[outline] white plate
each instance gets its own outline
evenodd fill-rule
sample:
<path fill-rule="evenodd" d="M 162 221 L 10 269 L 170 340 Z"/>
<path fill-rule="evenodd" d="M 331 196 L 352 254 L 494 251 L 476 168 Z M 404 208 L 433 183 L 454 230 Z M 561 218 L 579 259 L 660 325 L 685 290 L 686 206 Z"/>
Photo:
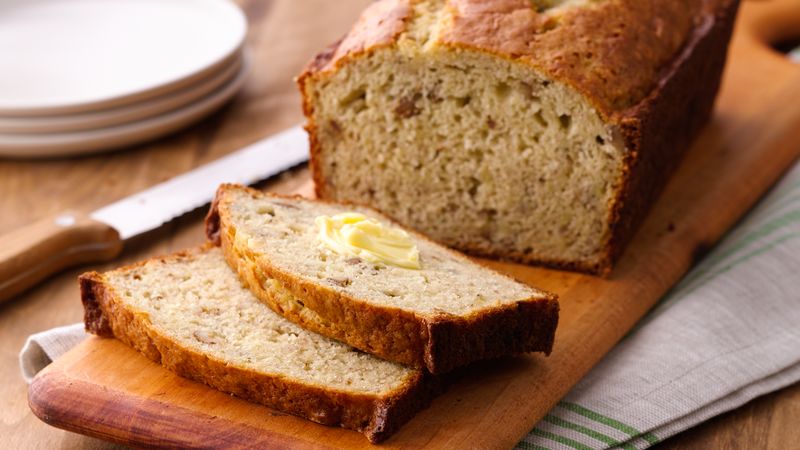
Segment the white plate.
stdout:
<path fill-rule="evenodd" d="M 89 111 L 124 105 L 150 98 L 188 86 L 231 63 L 244 40 L 247 26 L 241 10 L 227 0 L 0 0 L 0 114 L 13 116 L 32 115 L 47 115 Z"/>
<path fill-rule="evenodd" d="M 249 64 L 245 57 L 242 66 L 238 74 L 230 81 L 205 97 L 184 107 L 158 116 L 135 122 L 112 127 L 67 133 L 37 134 L 0 134 L 0 156 L 20 158 L 35 158 L 59 156 L 69 156 L 110 150 L 128 146 L 162 136 L 186 126 L 204 117 L 223 105 L 236 94 L 243 84 Z"/>
<path fill-rule="evenodd" d="M 240 56 L 230 65 L 195 84 L 165 95 L 119 107 L 89 112 L 47 116 L 9 117 L 0 115 L 0 134 L 60 133 L 103 128 L 137 121 L 162 114 L 172 110 L 184 107 L 212 92 L 235 77 L 241 68 L 242 60 Z"/>

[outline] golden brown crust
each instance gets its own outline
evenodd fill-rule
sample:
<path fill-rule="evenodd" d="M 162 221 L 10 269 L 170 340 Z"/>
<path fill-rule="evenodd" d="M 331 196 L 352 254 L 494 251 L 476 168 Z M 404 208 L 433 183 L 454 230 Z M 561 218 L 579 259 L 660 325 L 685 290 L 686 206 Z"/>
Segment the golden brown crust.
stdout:
<path fill-rule="evenodd" d="M 691 0 L 669 1 L 610 0 L 557 11 L 537 11 L 530 0 L 447 0 L 446 7 L 451 20 L 438 37 L 440 45 L 488 53 L 525 64 L 582 92 L 624 141 L 627 153 L 621 178 L 617 182 L 617 191 L 607 213 L 611 230 L 601 255 L 594 260 L 546 260 L 514 251 L 499 252 L 476 245 L 464 245 L 460 249 L 476 255 L 603 275 L 607 275 L 681 158 L 688 145 L 710 116 L 725 61 L 727 46 L 738 6 L 738 0 Z M 312 100 L 306 93 L 306 84 L 311 77 L 323 77 L 351 59 L 381 47 L 370 45 L 370 33 L 354 28 L 348 35 L 349 39 L 362 41 L 357 54 L 340 49 L 320 64 L 308 67 L 298 80 L 301 89 L 311 146 L 311 167 L 317 195 L 326 199 L 324 176 L 321 169 L 321 145 L 317 135 Z"/>
<path fill-rule="evenodd" d="M 248 249 L 233 245 L 235 232 L 233 227 L 223 225 L 221 244 L 226 260 L 252 292 L 273 310 L 304 328 L 339 340 L 368 353 L 403 364 L 421 368 L 424 364 L 423 357 L 426 340 L 426 330 L 414 316 L 403 311 L 391 309 L 378 309 L 366 312 L 363 304 L 353 299 L 345 299 L 330 288 L 302 280 L 271 265 L 258 264 L 256 255 Z M 265 285 L 270 279 L 277 280 L 283 288 L 302 299 L 304 307 L 315 313 L 325 321 L 309 320 L 308 316 L 287 307 L 266 289 Z"/>
<path fill-rule="evenodd" d="M 499 55 L 535 67 L 554 79 L 567 83 L 585 94 L 601 112 L 608 116 L 633 105 L 646 96 L 657 83 L 658 75 L 664 64 L 671 60 L 690 34 L 696 18 L 706 2 L 695 0 L 664 0 L 660 1 L 614 0 L 588 3 L 579 7 L 546 8 L 542 10 L 529 0 L 447 0 L 444 4 L 446 24 L 437 37 L 437 44 L 450 47 L 467 48 Z M 357 22 L 334 52 L 306 68 L 306 73 L 318 73 L 333 70 L 346 60 L 396 41 L 414 15 L 409 0 L 384 0 L 373 4 L 364 11 Z"/>
<path fill-rule="evenodd" d="M 624 180 L 611 211 L 612 232 L 606 247 L 606 256 L 597 273 L 608 274 L 613 264 L 635 232 L 638 225 L 644 218 L 650 206 L 658 196 L 693 140 L 710 118 L 727 56 L 727 49 L 739 4 L 739 0 L 721 0 L 713 3 L 716 9 L 708 11 L 683 49 L 663 71 L 656 87 L 645 99 L 620 114 L 618 126 L 629 150 Z"/>
<path fill-rule="evenodd" d="M 529 0 L 449 0 L 453 23 L 445 30 L 441 39 L 442 43 L 454 46 L 471 48 L 505 56 L 533 66 L 554 79 L 567 83 L 585 95 L 606 116 L 635 104 L 651 90 L 662 66 L 673 57 L 692 29 L 693 21 L 702 5 L 699 0 L 666 0 L 662 1 L 616 0 L 588 3 L 580 7 L 566 7 L 562 9 L 546 9 L 539 13 Z"/>
<path fill-rule="evenodd" d="M 392 361 L 417 367 L 425 367 L 430 373 L 441 374 L 474 361 L 531 352 L 550 354 L 558 321 L 559 305 L 555 295 L 544 292 L 544 298 L 535 297 L 481 312 L 468 317 L 441 314 L 432 318 L 415 314 L 395 308 L 373 305 L 315 282 L 302 279 L 271 265 L 248 249 L 235 245 L 236 230 L 229 219 L 227 191 L 234 189 L 244 190 L 255 196 L 284 197 L 234 185 L 221 185 L 207 217 L 206 229 L 211 231 L 208 236 L 212 242 L 222 247 L 226 260 L 255 295 L 273 310 L 305 328 L 346 343 L 361 350 Z M 277 280 L 284 288 L 303 301 L 303 306 L 323 320 L 309 320 L 308 316 L 284 307 L 264 286 L 267 279 Z"/>
<path fill-rule="evenodd" d="M 353 26 L 350 33 L 345 36 L 337 47 L 329 63 L 335 64 L 336 60 L 346 56 L 350 57 L 381 46 L 392 44 L 406 28 L 407 22 L 413 12 L 411 6 L 411 0 L 385 0 L 378 2 L 374 2 L 367 7 Z"/>
<path fill-rule="evenodd" d="M 386 396 L 347 393 L 239 368 L 184 347 L 154 329 L 146 318 L 126 307 L 102 274 L 92 272 L 81 275 L 79 279 L 82 300 L 85 310 L 85 330 L 104 337 L 115 337 L 137 350 L 145 356 L 179 375 L 208 385 L 224 392 L 329 426 L 339 426 L 361 432 L 372 442 L 382 441 L 396 431 L 418 411 L 427 406 L 432 398 L 441 388 L 442 381 L 420 372 L 400 389 Z M 189 257 L 194 253 L 205 251 L 201 248 L 158 259 L 162 260 Z M 120 270 L 128 270 L 145 262 Z"/>

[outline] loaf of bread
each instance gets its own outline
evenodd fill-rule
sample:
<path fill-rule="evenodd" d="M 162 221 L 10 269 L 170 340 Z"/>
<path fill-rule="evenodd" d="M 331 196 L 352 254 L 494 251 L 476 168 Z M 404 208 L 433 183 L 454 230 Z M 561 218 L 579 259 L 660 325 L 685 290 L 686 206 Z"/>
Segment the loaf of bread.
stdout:
<path fill-rule="evenodd" d="M 607 274 L 690 142 L 709 117 L 718 87 L 738 0 L 381 0 L 370 5 L 345 37 L 317 56 L 298 79 L 311 142 L 311 164 L 318 197 L 368 204 L 446 244 L 471 253 L 602 274 Z"/>
<path fill-rule="evenodd" d="M 255 295 L 277 312 L 305 328 L 342 341 L 364 351 L 392 361 L 427 369 L 436 375 L 477 360 L 529 352 L 550 352 L 558 319 L 558 303 L 554 295 L 537 290 L 475 263 L 463 256 L 414 233 L 399 232 L 418 250 L 418 268 L 409 268 L 332 250 L 320 240 L 319 218 L 336 216 L 345 213 L 357 213 L 374 220 L 375 225 L 390 230 L 399 225 L 370 208 L 277 196 L 234 185 L 222 185 L 206 221 L 210 240 L 221 243 L 226 260 Z"/>
<path fill-rule="evenodd" d="M 209 246 L 100 274 L 95 272 L 82 275 L 80 281 L 87 330 L 100 336 L 117 338 L 131 346 L 147 357 L 181 376 L 190 378 L 231 394 L 327 425 L 339 426 L 363 432 L 373 443 L 385 439 L 428 403 L 437 389 L 437 381 L 425 373 L 367 355 L 352 348 L 301 328 L 269 310 L 241 285 L 236 275 L 226 264 L 218 247 Z"/>

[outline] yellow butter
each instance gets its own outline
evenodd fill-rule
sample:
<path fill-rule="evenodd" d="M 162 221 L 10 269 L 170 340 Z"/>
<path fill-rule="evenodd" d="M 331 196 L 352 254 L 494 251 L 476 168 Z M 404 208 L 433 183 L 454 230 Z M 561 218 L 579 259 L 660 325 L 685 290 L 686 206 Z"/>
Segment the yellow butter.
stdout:
<path fill-rule="evenodd" d="M 362 214 L 353 212 L 347 212 L 329 216 L 318 216 L 315 220 L 319 233 L 318 238 L 324 245 L 340 255 L 353 256 L 372 262 L 389 264 L 408 269 L 420 269 L 419 250 L 408 234 L 403 230 L 386 226 L 381 223 Z"/>

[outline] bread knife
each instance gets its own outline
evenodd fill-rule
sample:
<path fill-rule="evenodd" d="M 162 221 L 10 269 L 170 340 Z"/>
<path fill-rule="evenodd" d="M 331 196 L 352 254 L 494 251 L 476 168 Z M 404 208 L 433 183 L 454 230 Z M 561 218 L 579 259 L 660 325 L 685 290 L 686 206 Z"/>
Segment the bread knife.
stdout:
<path fill-rule="evenodd" d="M 71 211 L 62 212 L 11 232 L 0 237 L 0 302 L 10 299 L 49 276 L 69 267 L 87 263 L 108 261 L 119 255 L 126 240 L 159 227 L 165 223 L 210 202 L 220 184 L 228 182 L 248 185 L 278 174 L 308 160 L 309 149 L 307 135 L 299 125 L 262 140 L 219 159 L 87 214 Z"/>

